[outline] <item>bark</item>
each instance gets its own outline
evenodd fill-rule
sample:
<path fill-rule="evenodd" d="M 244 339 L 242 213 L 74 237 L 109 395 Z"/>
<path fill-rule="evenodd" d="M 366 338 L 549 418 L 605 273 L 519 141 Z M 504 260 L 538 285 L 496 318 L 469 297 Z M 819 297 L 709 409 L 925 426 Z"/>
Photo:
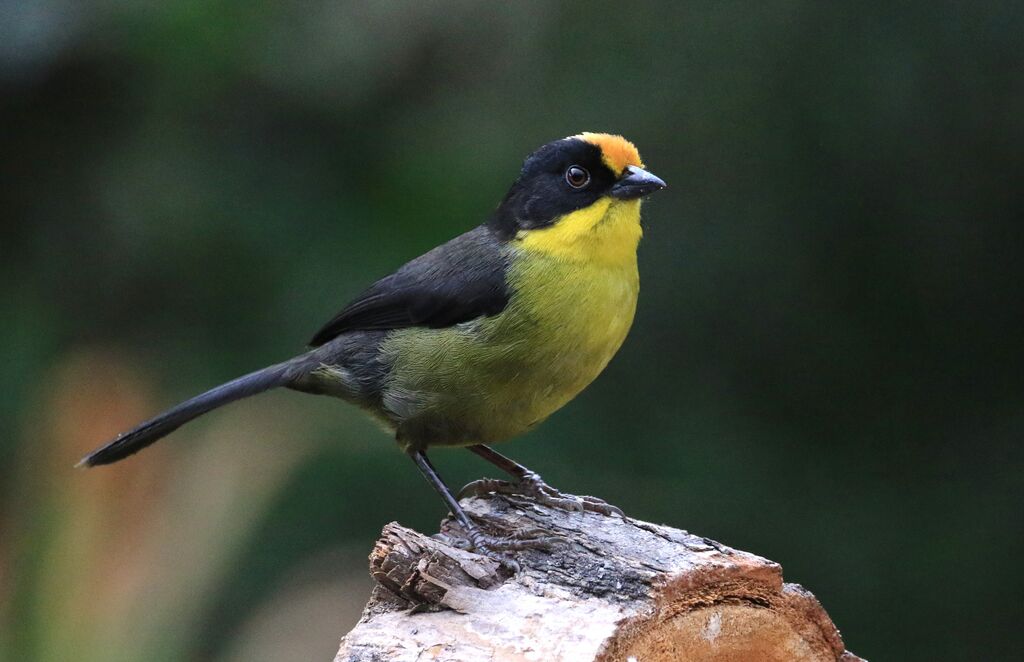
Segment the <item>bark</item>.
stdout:
<path fill-rule="evenodd" d="M 852 662 L 861 659 L 846 650 L 838 631 L 815 597 L 797 584 L 784 583 L 779 564 L 677 529 L 626 518 L 554 510 L 524 497 L 491 495 L 462 501 L 467 512 L 492 536 L 531 530 L 563 539 L 546 550 L 517 551 L 518 573 L 491 559 L 451 546 L 443 538 L 458 526 L 446 519 L 438 536 L 429 537 L 394 523 L 387 525 L 370 556 L 370 571 L 377 583 L 358 625 L 344 637 L 335 662 L 439 660 L 450 661 L 576 661 L 749 660 L 767 661 L 822 660 Z"/>

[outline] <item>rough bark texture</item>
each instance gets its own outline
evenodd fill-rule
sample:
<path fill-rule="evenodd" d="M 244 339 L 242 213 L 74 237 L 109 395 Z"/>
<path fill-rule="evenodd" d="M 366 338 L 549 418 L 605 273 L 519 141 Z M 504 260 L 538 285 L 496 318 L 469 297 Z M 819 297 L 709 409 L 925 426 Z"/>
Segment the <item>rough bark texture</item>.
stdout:
<path fill-rule="evenodd" d="M 516 553 L 522 570 L 515 574 L 491 559 L 452 547 L 439 538 L 455 524 L 446 519 L 440 537 L 429 537 L 393 523 L 386 526 L 370 557 L 370 572 L 378 583 L 358 625 L 344 637 L 335 662 L 399 660 L 490 661 L 594 661 L 731 660 L 781 661 L 820 660 L 851 662 L 861 659 L 846 651 L 837 629 L 813 595 L 798 585 L 783 583 L 779 564 L 680 530 L 626 518 L 554 510 L 522 497 L 492 496 L 463 500 L 464 509 L 492 536 L 533 530 L 565 539 L 546 550 L 530 550 Z"/>

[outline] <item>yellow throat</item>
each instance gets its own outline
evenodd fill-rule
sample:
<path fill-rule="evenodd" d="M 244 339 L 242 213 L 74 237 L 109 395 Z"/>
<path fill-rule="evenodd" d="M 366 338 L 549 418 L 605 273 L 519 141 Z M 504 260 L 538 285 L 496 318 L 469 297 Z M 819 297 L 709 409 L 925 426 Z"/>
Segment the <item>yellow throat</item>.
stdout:
<path fill-rule="evenodd" d="M 607 266 L 635 264 L 637 247 L 642 235 L 640 220 L 641 200 L 620 201 L 605 196 L 588 207 L 567 214 L 550 226 L 520 232 L 515 239 L 524 250 L 541 252 L 565 261 L 588 262 Z"/>

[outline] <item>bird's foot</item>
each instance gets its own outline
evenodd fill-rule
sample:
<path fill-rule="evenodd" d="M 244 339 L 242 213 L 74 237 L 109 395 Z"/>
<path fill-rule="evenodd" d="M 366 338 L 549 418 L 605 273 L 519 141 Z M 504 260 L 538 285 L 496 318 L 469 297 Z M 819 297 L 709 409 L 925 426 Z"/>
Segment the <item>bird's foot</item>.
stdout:
<path fill-rule="evenodd" d="M 530 496 L 540 504 L 553 508 L 573 512 L 593 512 L 609 516 L 617 515 L 625 517 L 622 510 L 596 497 L 584 495 L 579 496 L 563 493 L 544 482 L 538 473 L 528 471 L 514 483 L 506 481 L 486 478 L 474 481 L 463 487 L 458 496 L 459 499 L 469 496 L 480 496 L 490 493 Z"/>
<path fill-rule="evenodd" d="M 539 529 L 529 529 L 517 531 L 513 535 L 503 536 L 488 535 L 475 526 L 469 527 L 452 522 L 457 529 L 457 533 L 450 530 L 440 534 L 445 541 L 455 547 L 476 553 L 496 561 L 509 569 L 513 573 L 518 573 L 522 568 L 511 552 L 535 549 L 547 550 L 564 540 L 556 536 L 546 535 L 544 531 Z"/>

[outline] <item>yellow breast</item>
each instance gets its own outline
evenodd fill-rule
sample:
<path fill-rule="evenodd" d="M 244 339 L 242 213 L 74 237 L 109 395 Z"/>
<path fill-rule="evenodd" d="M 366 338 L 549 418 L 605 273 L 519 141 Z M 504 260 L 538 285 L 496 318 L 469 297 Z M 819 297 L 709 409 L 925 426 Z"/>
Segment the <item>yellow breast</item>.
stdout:
<path fill-rule="evenodd" d="M 541 420 L 568 402 L 597 377 L 621 346 L 631 326 L 635 312 L 639 288 L 636 252 L 641 233 L 638 201 L 621 202 L 603 199 L 592 206 L 563 218 L 553 226 L 525 233 L 513 243 L 520 254 L 510 267 L 508 280 L 515 293 L 508 310 L 508 322 L 514 321 L 531 348 L 529 362 L 533 391 L 527 402 L 528 416 Z"/>
<path fill-rule="evenodd" d="M 510 302 L 502 313 L 445 329 L 410 329 L 397 332 L 385 343 L 385 352 L 394 356 L 395 366 L 387 404 L 399 419 L 400 438 L 404 429 L 407 443 L 427 445 L 460 444 L 501 441 L 524 432 L 567 403 L 600 374 L 624 341 L 634 318 L 639 286 L 635 249 L 640 238 L 639 202 L 602 200 L 588 208 L 571 214 L 550 227 L 532 230 L 513 239 L 507 281 L 511 291 Z"/>

